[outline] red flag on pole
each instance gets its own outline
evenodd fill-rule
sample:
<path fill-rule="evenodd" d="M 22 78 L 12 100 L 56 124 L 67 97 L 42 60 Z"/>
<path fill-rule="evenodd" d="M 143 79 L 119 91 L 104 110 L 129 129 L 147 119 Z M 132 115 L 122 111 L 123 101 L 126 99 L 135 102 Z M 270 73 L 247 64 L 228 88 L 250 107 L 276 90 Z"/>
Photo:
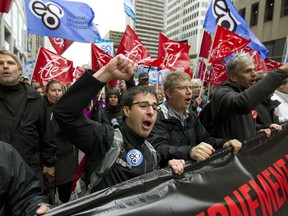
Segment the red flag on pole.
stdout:
<path fill-rule="evenodd" d="M 217 86 L 228 79 L 226 71 L 226 64 L 225 66 L 224 62 L 219 61 L 216 61 L 212 62 L 210 74 L 210 83 L 215 86 Z"/>
<path fill-rule="evenodd" d="M 249 44 L 251 40 L 250 39 L 248 40 L 223 27 L 222 26 L 218 26 L 216 32 L 214 40 L 212 47 L 212 51 L 210 57 L 209 62 L 218 61 L 219 61 L 230 55 L 235 52 Z"/>
<path fill-rule="evenodd" d="M 166 69 L 175 70 L 182 70 L 189 74 L 191 76 L 192 74 L 190 68 L 190 63 L 189 52 L 190 46 L 187 44 L 172 40 L 169 39 L 161 33 L 159 33 L 158 57 L 158 59 L 161 63 L 159 67 L 158 66 L 158 70 Z"/>
<path fill-rule="evenodd" d="M 0 13 L 8 13 L 11 7 L 13 1 L 11 0 L 0 0 Z"/>
<path fill-rule="evenodd" d="M 267 71 L 272 71 L 273 69 L 281 67 L 283 64 L 284 63 L 277 62 L 271 59 L 266 57 L 264 60 L 264 61 L 266 68 Z"/>
<path fill-rule="evenodd" d="M 200 49 L 199 57 L 205 58 L 208 59 L 210 50 L 211 49 L 212 41 L 211 35 L 206 31 L 204 29 L 203 38 L 202 36 L 202 41 Z"/>
<path fill-rule="evenodd" d="M 91 54 L 92 70 L 97 71 L 102 67 L 106 65 L 112 58 L 113 57 L 109 55 L 98 47 L 93 43 L 91 43 Z M 109 82 L 109 87 L 112 88 L 115 86 L 116 80 L 113 80 Z"/>
<path fill-rule="evenodd" d="M 58 55 L 61 55 L 72 45 L 73 41 L 62 39 L 64 38 L 59 38 L 49 37 L 49 40 L 51 44 L 55 50 Z"/>
<path fill-rule="evenodd" d="M 35 65 L 34 72 L 32 78 L 45 85 L 49 82 L 49 81 L 54 79 L 59 81 L 64 84 L 72 83 L 73 81 L 73 62 L 64 58 L 63 57 L 52 52 L 42 47 L 40 47 L 37 59 Z"/>
<path fill-rule="evenodd" d="M 87 69 L 82 67 L 76 66 L 75 70 L 74 71 L 74 77 L 76 80 L 79 79 L 80 75 L 81 77 L 82 75 L 86 70 Z"/>
<path fill-rule="evenodd" d="M 255 67 L 255 71 L 261 71 L 266 70 L 265 64 L 262 60 L 260 54 L 259 55 L 258 51 L 252 49 L 248 46 L 247 46 L 242 49 L 241 48 L 241 52 L 243 52 L 247 53 L 251 56 L 252 56 L 254 60 L 254 64 L 256 68 Z"/>
<path fill-rule="evenodd" d="M 149 54 L 147 49 L 146 49 L 141 41 L 132 28 L 128 25 L 127 25 L 126 29 L 123 35 L 117 50 L 117 54 L 122 54 L 124 55 L 138 64 L 143 64 L 149 66 L 158 66 L 157 59 L 152 59 L 150 54 Z"/>

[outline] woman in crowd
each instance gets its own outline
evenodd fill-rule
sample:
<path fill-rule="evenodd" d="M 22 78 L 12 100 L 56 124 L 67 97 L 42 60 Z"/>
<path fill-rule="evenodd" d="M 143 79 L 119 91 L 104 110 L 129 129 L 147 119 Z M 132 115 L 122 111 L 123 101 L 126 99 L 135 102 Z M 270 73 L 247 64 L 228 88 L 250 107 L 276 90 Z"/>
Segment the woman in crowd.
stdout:
<path fill-rule="evenodd" d="M 55 185 L 58 191 L 60 201 L 64 203 L 68 202 L 70 198 L 72 185 L 74 174 L 77 169 L 78 165 L 78 151 L 66 138 L 64 134 L 62 134 L 60 129 L 57 123 L 54 118 L 52 118 L 54 131 L 55 135 L 55 142 L 57 145 L 56 159 L 55 168 Z M 44 98 L 46 102 L 48 111 L 52 113 L 50 108 L 59 100 L 63 93 L 61 82 L 54 80 L 51 81 L 46 84 L 45 94 Z"/>

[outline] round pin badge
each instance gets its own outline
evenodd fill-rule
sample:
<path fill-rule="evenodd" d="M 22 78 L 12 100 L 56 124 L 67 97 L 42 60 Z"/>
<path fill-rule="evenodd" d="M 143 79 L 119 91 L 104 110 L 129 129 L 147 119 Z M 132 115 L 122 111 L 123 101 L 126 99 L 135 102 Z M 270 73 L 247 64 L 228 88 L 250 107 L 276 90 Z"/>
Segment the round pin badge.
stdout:
<path fill-rule="evenodd" d="M 133 149 L 129 151 L 126 155 L 126 160 L 128 164 L 134 167 L 140 166 L 143 161 L 143 155 L 140 151 L 136 149 Z"/>

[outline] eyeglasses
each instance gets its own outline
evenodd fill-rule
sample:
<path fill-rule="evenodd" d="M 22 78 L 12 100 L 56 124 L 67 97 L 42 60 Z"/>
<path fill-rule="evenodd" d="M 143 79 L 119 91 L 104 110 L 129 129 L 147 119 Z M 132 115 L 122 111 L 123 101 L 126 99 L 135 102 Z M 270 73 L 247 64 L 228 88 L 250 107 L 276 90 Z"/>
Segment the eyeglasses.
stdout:
<path fill-rule="evenodd" d="M 158 106 L 157 103 L 150 104 L 148 101 L 141 101 L 133 103 L 132 103 L 131 107 L 133 105 L 139 104 L 140 109 L 147 111 L 148 111 L 148 110 L 151 106 L 153 110 L 156 111 L 157 111 Z"/>
<path fill-rule="evenodd" d="M 192 85 L 187 85 L 189 86 L 176 86 L 172 88 L 174 89 L 175 88 L 181 90 L 186 90 L 186 91 L 188 90 L 192 90 Z"/>

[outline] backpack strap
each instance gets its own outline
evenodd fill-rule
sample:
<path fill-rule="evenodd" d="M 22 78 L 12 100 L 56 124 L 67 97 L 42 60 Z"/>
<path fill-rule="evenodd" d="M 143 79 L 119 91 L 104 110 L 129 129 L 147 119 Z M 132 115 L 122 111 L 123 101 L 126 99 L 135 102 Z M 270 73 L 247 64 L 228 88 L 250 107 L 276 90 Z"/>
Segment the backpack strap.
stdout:
<path fill-rule="evenodd" d="M 123 141 L 123 137 L 121 132 L 119 128 L 115 128 L 117 129 L 114 129 L 114 137 L 113 142 L 111 147 L 105 154 L 99 165 L 97 167 L 95 171 L 91 174 L 90 178 L 90 182 L 87 187 L 87 191 L 86 191 L 85 195 L 87 195 L 91 193 L 92 188 L 99 184 L 102 179 L 108 174 L 113 167 L 113 166 L 116 162 L 120 154 L 122 148 Z"/>

